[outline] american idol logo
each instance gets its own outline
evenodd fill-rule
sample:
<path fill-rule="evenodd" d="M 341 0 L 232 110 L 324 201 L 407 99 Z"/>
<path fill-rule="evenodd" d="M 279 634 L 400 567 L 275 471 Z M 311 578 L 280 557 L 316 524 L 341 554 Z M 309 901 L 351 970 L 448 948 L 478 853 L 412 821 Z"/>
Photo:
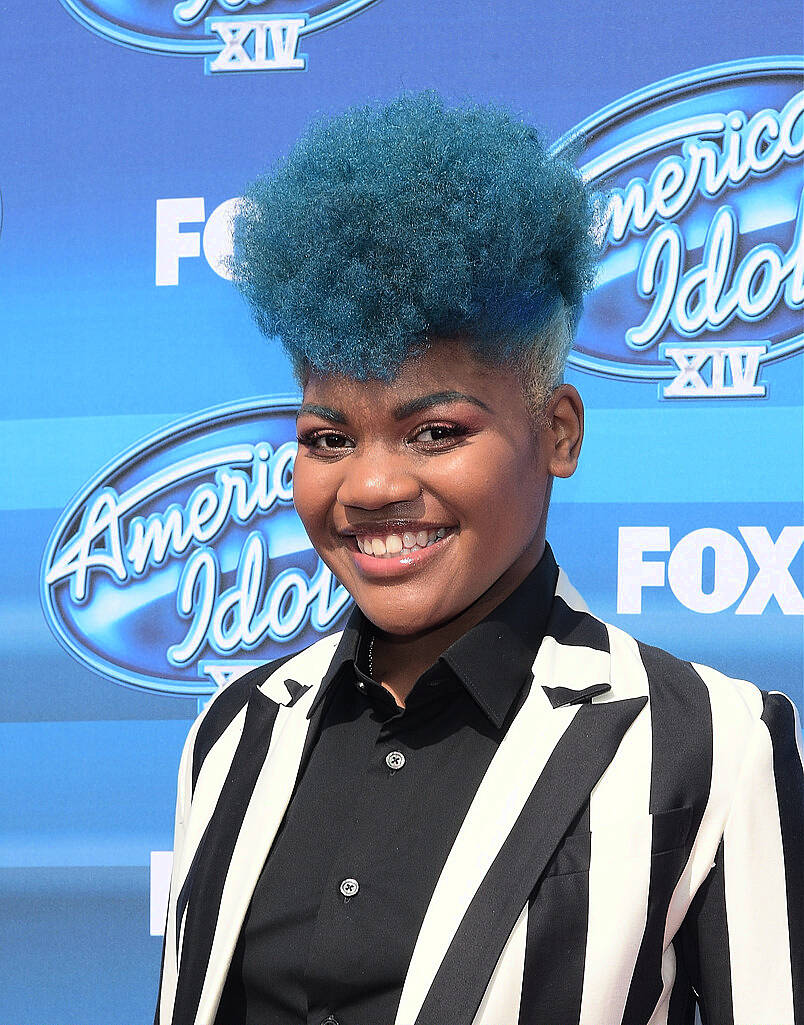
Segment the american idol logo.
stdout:
<path fill-rule="evenodd" d="M 204 55 L 206 73 L 306 69 L 306 56 L 298 51 L 303 37 L 332 26 L 362 11 L 379 0 L 323 0 L 312 13 L 301 0 L 181 0 L 177 2 L 155 3 L 151 0 L 61 0 L 62 4 L 81 24 L 113 42 L 134 48 L 172 55 Z"/>
<path fill-rule="evenodd" d="M 669 79 L 615 103 L 581 124 L 566 140 L 580 134 L 586 139 L 582 176 L 601 187 L 607 197 L 599 225 L 603 254 L 596 287 L 589 300 L 569 362 L 580 369 L 613 377 L 658 381 L 662 398 L 763 397 L 767 391 L 759 376 L 765 364 L 799 354 L 804 346 L 801 312 L 804 301 L 804 244 L 802 220 L 802 167 L 804 152 L 804 92 L 800 91 L 804 59 L 796 57 L 736 61 Z"/>
<path fill-rule="evenodd" d="M 82 489 L 60 517 L 44 553 L 41 575 L 41 597 L 46 619 L 59 640 L 77 659 L 117 682 L 160 692 L 203 697 L 252 667 L 300 649 L 334 628 L 351 598 L 314 552 L 292 505 L 292 476 L 296 450 L 294 423 L 296 401 L 282 397 L 257 399 L 208 411 L 159 432 L 117 458 Z"/>

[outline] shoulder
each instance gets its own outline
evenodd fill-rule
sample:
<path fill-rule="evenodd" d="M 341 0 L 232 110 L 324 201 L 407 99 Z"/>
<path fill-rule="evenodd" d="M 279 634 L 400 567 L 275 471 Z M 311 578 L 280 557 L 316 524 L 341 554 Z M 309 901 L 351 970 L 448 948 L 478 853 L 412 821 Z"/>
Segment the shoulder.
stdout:
<path fill-rule="evenodd" d="M 771 696 L 746 679 L 731 676 L 715 668 L 680 657 L 660 647 L 644 642 L 624 629 L 594 614 L 571 584 L 564 572 L 560 571 L 553 605 L 546 632 L 551 643 L 554 675 L 585 679 L 590 683 L 608 679 L 612 691 L 596 700 L 603 702 L 631 698 L 647 698 L 646 714 L 651 718 L 654 732 L 671 734 L 683 729 L 699 736 L 704 743 L 704 734 L 713 730 L 732 735 L 736 741 L 750 732 L 761 719 L 769 703 L 784 702 L 792 709 L 791 703 L 783 695 Z"/>
<path fill-rule="evenodd" d="M 712 733 L 724 742 L 744 748 L 756 732 L 768 728 L 769 724 L 784 720 L 792 732 L 798 727 L 796 709 L 790 698 L 780 691 L 766 691 L 747 679 L 730 675 L 712 666 L 679 657 L 664 649 L 639 640 L 617 626 L 600 621 L 607 631 L 612 662 L 612 676 L 618 679 L 632 678 L 648 697 L 655 729 L 666 728 L 671 731 L 684 728 L 700 733 Z"/>
<path fill-rule="evenodd" d="M 802 804 L 804 781 L 802 774 L 801 728 L 795 704 L 781 691 L 760 689 L 755 683 L 702 663 L 684 660 L 659 647 L 641 642 L 612 624 L 605 624 L 611 651 L 612 698 L 642 694 L 647 697 L 642 738 L 651 767 L 651 794 L 659 806 L 691 805 L 712 826 L 711 837 L 719 838 L 738 794 L 752 789 L 771 796 L 775 791 L 798 795 L 788 800 Z"/>

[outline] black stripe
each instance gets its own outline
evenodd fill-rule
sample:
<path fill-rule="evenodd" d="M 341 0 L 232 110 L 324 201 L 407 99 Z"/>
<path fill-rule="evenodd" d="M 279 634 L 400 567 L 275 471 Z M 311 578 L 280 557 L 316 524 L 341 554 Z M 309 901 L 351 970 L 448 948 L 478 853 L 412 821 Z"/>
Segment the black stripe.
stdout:
<path fill-rule="evenodd" d="M 222 895 L 235 845 L 255 786 L 267 754 L 279 706 L 257 689 L 253 689 L 247 708 L 243 732 L 232 762 L 232 766 L 220 794 L 207 831 L 215 840 L 215 844 L 205 843 L 195 868 L 193 884 L 187 907 L 172 1025 L 192 1025 L 195 1018 L 212 947 Z"/>
<path fill-rule="evenodd" d="M 696 1021 L 696 1001 L 686 969 L 686 964 L 680 953 L 676 940 L 672 945 L 676 953 L 676 981 L 671 992 L 668 1007 L 667 1025 L 693 1025 Z"/>
<path fill-rule="evenodd" d="M 237 715 L 246 704 L 253 690 L 267 680 L 269 676 L 297 653 L 293 653 L 254 669 L 230 684 L 214 699 L 214 704 L 204 718 L 197 732 L 193 749 L 192 770 L 192 788 L 194 792 L 199 773 L 205 758 Z"/>
<path fill-rule="evenodd" d="M 545 633 L 562 644 L 587 647 L 606 653 L 610 652 L 608 632 L 605 624 L 588 613 L 571 609 L 561 596 L 556 595 L 552 606 Z"/>
<path fill-rule="evenodd" d="M 449 1022 L 472 1022 L 498 958 L 519 916 L 564 835 L 615 754 L 624 735 L 648 700 L 645 696 L 616 702 L 582 705 L 556 745 L 514 825 L 471 902 L 442 961 L 415 1025 L 444 1025 Z M 550 1015 L 543 1023 L 523 1015 L 529 1025 L 556 1025 L 560 1019 Z M 544 968 L 548 973 L 562 970 L 554 958 Z M 551 933 L 555 922 L 542 923 Z"/>
<path fill-rule="evenodd" d="M 650 811 L 654 817 L 647 918 L 622 1020 L 623 1025 L 640 1025 L 650 1018 L 662 993 L 661 965 L 665 927 L 670 899 L 687 861 L 705 810 L 711 785 L 713 750 L 712 715 L 707 688 L 692 666 L 659 649 L 637 642 L 647 677 L 650 700 L 652 747 Z"/>
<path fill-rule="evenodd" d="M 608 692 L 612 689 L 610 683 L 597 683 L 580 690 L 564 686 L 552 687 L 545 685 L 541 686 L 554 709 L 563 706 L 583 703 L 591 700 L 592 698 Z"/>
<path fill-rule="evenodd" d="M 560 845 L 547 868 L 541 882 L 529 899 L 525 960 L 519 1019 L 519 1025 L 533 1025 L 537 1023 L 571 1023 L 580 1020 L 584 973 L 589 899 L 589 873 L 591 845 L 589 802 L 587 798 L 567 838 L 574 843 Z M 570 845 L 573 853 L 571 857 L 566 857 Z M 552 970 L 545 972 L 545 966 L 550 966 Z"/>
<path fill-rule="evenodd" d="M 773 764 L 780 821 L 786 882 L 788 923 L 793 983 L 794 1021 L 804 1023 L 804 778 L 796 740 L 796 725 L 793 707 L 785 697 L 779 694 L 763 692 L 765 703 L 762 715 L 771 737 L 773 752 Z"/>
<path fill-rule="evenodd" d="M 726 912 L 725 883 L 723 861 L 723 843 L 722 838 L 715 857 L 715 863 L 694 898 L 684 923 L 679 931 L 677 950 L 683 956 L 686 970 L 698 995 L 702 1025 L 727 1025 L 733 1021 L 729 935 Z"/>
<path fill-rule="evenodd" d="M 179 952 L 179 942 L 181 931 L 181 927 L 195 876 L 209 832 L 209 822 L 196 849 L 184 882 L 179 892 L 176 902 L 176 953 L 177 959 Z"/>
<path fill-rule="evenodd" d="M 311 689 L 312 685 L 304 685 L 291 678 L 284 679 L 284 684 L 290 696 L 290 700 L 285 707 L 292 707 L 307 691 Z"/>

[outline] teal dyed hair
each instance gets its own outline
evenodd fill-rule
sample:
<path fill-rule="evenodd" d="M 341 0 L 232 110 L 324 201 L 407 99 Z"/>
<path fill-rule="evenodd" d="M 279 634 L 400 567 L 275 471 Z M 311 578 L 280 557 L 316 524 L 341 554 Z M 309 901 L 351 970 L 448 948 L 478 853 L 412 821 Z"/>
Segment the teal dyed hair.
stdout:
<path fill-rule="evenodd" d="M 526 365 L 541 361 L 547 387 L 559 381 L 585 293 L 592 284 L 596 252 L 590 229 L 594 219 L 594 200 L 569 159 L 550 155 L 534 128 L 499 106 L 472 104 L 450 107 L 434 92 L 406 93 L 386 103 L 359 106 L 313 124 L 284 159 L 248 187 L 234 220 L 234 252 L 229 267 L 263 334 L 280 337 L 302 382 L 310 372 L 392 380 L 408 357 L 435 338 L 461 335 L 485 361 Z"/>

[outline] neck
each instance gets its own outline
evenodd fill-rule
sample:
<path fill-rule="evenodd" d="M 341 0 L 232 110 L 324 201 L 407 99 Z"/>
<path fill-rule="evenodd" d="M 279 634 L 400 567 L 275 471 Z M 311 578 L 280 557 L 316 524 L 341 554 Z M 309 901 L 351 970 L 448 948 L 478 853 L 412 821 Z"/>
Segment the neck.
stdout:
<path fill-rule="evenodd" d="M 498 605 L 513 592 L 537 564 L 544 550 L 544 542 L 526 559 L 518 561 L 481 596 L 460 614 L 447 622 L 413 635 L 398 635 L 376 631 L 373 636 L 372 655 L 373 675 L 394 697 L 398 705 L 404 707 L 405 700 L 419 677 L 446 651 L 448 647 L 481 621 Z"/>

